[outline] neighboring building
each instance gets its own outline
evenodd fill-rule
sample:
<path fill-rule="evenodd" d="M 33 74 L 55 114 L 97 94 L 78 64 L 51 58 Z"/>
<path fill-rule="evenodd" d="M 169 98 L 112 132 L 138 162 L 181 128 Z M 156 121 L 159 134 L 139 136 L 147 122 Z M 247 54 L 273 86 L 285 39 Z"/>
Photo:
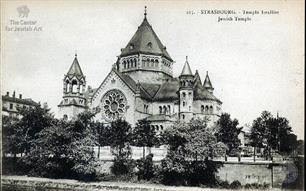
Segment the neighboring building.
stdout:
<path fill-rule="evenodd" d="M 12 116 L 16 117 L 19 115 L 18 112 L 18 108 L 33 108 L 40 105 L 36 102 L 29 98 L 24 99 L 23 97 L 22 99 L 22 94 L 19 94 L 19 97 L 16 97 L 15 92 L 15 90 L 12 95 L 13 96 L 10 96 L 8 91 L 6 94 L 7 95 L 2 96 L 2 115 L 7 116 Z"/>
<path fill-rule="evenodd" d="M 130 41 L 125 48 L 121 49 L 121 53 L 116 62 L 109 73 L 98 88 L 94 89 L 90 87 L 85 91 L 86 81 L 85 77 L 82 71 L 76 55 L 68 72 L 64 77 L 63 82 L 63 98 L 59 106 L 59 116 L 64 118 L 71 119 L 81 112 L 86 110 L 90 110 L 96 112 L 96 119 L 103 122 L 107 123 L 119 118 L 123 118 L 133 125 L 140 119 L 145 119 L 149 120 L 157 131 L 162 131 L 177 120 L 188 121 L 193 118 L 200 118 L 209 117 L 211 126 L 217 121 L 221 113 L 222 102 L 213 95 L 214 88 L 207 72 L 203 84 L 198 71 L 193 74 L 187 57 L 181 73 L 177 78 L 173 76 L 174 61 L 173 60 L 149 23 L 145 14 L 143 21 Z"/>
<path fill-rule="evenodd" d="M 239 140 L 240 138 L 241 144 L 239 148 L 241 149 L 242 155 L 248 156 L 253 155 L 254 148 L 251 145 L 251 141 L 250 137 L 251 133 L 251 128 L 247 126 L 244 126 L 241 131 L 239 135 L 238 136 Z"/>

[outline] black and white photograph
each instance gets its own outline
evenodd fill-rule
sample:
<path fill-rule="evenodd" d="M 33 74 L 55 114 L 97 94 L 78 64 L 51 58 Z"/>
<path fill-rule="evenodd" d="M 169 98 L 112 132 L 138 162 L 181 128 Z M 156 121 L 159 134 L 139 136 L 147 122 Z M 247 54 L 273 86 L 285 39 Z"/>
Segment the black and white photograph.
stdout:
<path fill-rule="evenodd" d="M 1 100 L 1 191 L 198 191 L 241 190 L 304 190 L 304 128 L 305 23 L 305 2 L 301 0 L 272 0 L 262 1 L 244 0 L 215 1 L 143 0 L 66 0 L 1 0 Z"/>

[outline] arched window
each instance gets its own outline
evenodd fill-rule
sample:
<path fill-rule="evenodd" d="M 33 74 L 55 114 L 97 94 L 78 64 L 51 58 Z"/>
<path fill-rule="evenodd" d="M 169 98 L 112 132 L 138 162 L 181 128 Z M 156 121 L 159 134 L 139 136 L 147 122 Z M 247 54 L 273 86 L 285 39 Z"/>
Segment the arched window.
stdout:
<path fill-rule="evenodd" d="M 126 61 L 123 62 L 124 69 L 126 69 Z"/>
<path fill-rule="evenodd" d="M 208 113 L 209 108 L 206 104 L 205 109 L 205 113 Z"/>
<path fill-rule="evenodd" d="M 210 106 L 210 110 L 209 110 L 212 115 L 213 112 L 213 106 Z"/>
<path fill-rule="evenodd" d="M 183 98 L 185 98 L 186 97 L 186 93 L 184 91 L 182 94 Z"/>
<path fill-rule="evenodd" d="M 146 60 L 142 60 L 142 67 L 144 68 L 146 64 Z"/>
<path fill-rule="evenodd" d="M 168 105 L 168 111 L 167 109 L 169 115 L 171 112 L 170 105 Z"/>
<path fill-rule="evenodd" d="M 72 93 L 77 93 L 77 88 L 78 84 L 76 80 L 73 80 L 72 83 Z"/>
<path fill-rule="evenodd" d="M 151 59 L 151 67 L 154 67 L 154 61 L 155 60 Z"/>
<path fill-rule="evenodd" d="M 137 65 L 137 61 L 135 57 L 134 59 L 134 66 L 136 69 Z"/>
<path fill-rule="evenodd" d="M 150 67 L 150 60 L 151 59 L 147 58 L 147 62 L 145 63 L 147 63 L 147 67 Z"/>
<path fill-rule="evenodd" d="M 163 130 L 163 125 L 162 126 L 161 124 L 160 129 Z"/>
<path fill-rule="evenodd" d="M 68 117 L 65 113 L 63 116 L 64 121 L 65 120 L 69 119 L 68 118 Z"/>
<path fill-rule="evenodd" d="M 127 68 L 130 68 L 130 62 L 131 61 L 127 60 Z"/>
<path fill-rule="evenodd" d="M 186 102 L 183 102 L 183 107 L 187 106 L 186 105 Z"/>
<path fill-rule="evenodd" d="M 155 67 L 158 67 L 159 62 L 158 61 L 156 58 L 155 63 Z"/>
<path fill-rule="evenodd" d="M 201 112 L 203 113 L 205 109 L 203 104 L 202 106 L 201 104 Z"/>
<path fill-rule="evenodd" d="M 185 115 L 183 113 L 182 118 L 183 119 L 185 119 Z"/>
<path fill-rule="evenodd" d="M 66 93 L 70 92 L 70 84 L 68 80 L 66 80 L 66 88 L 65 86 L 66 90 Z"/>
<path fill-rule="evenodd" d="M 167 113 L 167 109 L 166 106 L 163 106 L 163 114 L 166 114 Z"/>
<path fill-rule="evenodd" d="M 160 126 L 156 125 L 156 130 L 159 131 L 159 127 Z"/>
<path fill-rule="evenodd" d="M 162 106 L 159 106 L 159 113 L 162 114 Z"/>

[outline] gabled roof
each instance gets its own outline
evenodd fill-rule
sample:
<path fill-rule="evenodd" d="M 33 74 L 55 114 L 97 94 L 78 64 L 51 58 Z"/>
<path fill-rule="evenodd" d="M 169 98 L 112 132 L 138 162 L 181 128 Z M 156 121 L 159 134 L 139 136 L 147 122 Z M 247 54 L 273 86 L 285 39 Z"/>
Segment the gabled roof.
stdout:
<path fill-rule="evenodd" d="M 207 89 L 214 89 L 211 82 L 207 71 L 206 76 L 203 84 L 203 88 L 204 87 Z"/>
<path fill-rule="evenodd" d="M 176 100 L 178 99 L 178 95 L 177 92 L 179 89 L 179 80 L 176 78 L 172 78 L 174 79 L 168 79 L 170 80 L 162 84 L 159 90 L 154 97 L 154 101 L 161 101 Z"/>
<path fill-rule="evenodd" d="M 149 54 L 160 55 L 165 57 L 172 61 L 173 61 L 169 54 L 168 53 L 165 46 L 163 45 L 151 26 L 145 17 L 143 21 L 132 38 L 127 45 L 122 51 L 120 56 L 124 56 L 139 53 L 145 53 Z"/>
<path fill-rule="evenodd" d="M 71 66 L 68 72 L 67 73 L 68 76 L 73 76 L 82 77 L 84 76 L 78 61 L 77 59 L 77 55 L 75 55 L 75 57 Z"/>
<path fill-rule="evenodd" d="M 181 76 L 186 75 L 192 75 L 192 72 L 188 62 L 187 56 L 186 55 L 186 60 L 182 71 L 181 74 Z"/>
<path fill-rule="evenodd" d="M 122 73 L 114 69 L 111 70 L 116 73 L 123 82 L 135 93 L 139 91 L 140 93 L 140 97 L 143 99 L 150 101 L 175 101 L 179 99 L 179 97 L 177 93 L 179 91 L 180 83 L 179 85 L 179 80 L 178 78 L 174 78 L 170 79 L 162 84 L 137 83 L 128 75 Z M 196 83 L 194 87 L 194 100 L 214 100 L 223 103 L 199 83 Z M 95 88 L 93 95 L 96 91 Z"/>
<path fill-rule="evenodd" d="M 140 86 L 151 96 L 149 97 L 154 97 L 160 88 L 162 86 L 159 84 L 154 84 L 144 83 L 140 83 Z"/>
<path fill-rule="evenodd" d="M 210 92 L 205 88 L 198 83 L 197 83 L 195 87 L 194 88 L 194 100 L 212 100 L 216 101 L 220 103 L 222 103 L 219 99 L 214 96 L 213 93 Z"/>
<path fill-rule="evenodd" d="M 128 75 L 123 74 L 120 72 L 114 69 L 111 70 L 114 71 L 131 90 L 135 93 L 137 92 L 137 83 Z M 150 100 L 151 98 L 151 97 L 147 91 L 146 92 L 142 86 L 140 86 L 140 95 L 143 99 Z"/>

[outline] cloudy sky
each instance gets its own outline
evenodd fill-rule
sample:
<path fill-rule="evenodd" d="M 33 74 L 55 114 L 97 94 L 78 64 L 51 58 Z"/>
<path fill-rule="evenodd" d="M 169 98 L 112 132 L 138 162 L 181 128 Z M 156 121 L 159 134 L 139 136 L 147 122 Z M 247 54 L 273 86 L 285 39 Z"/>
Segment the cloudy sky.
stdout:
<path fill-rule="evenodd" d="M 76 52 L 88 85 L 95 87 L 99 86 L 110 70 L 117 57 L 136 31 L 143 19 L 144 5 L 148 7 L 148 20 L 175 62 L 174 67 L 175 77 L 180 73 L 187 54 L 193 73 L 197 68 L 203 81 L 207 70 L 215 89 L 215 95 L 223 101 L 223 110 L 239 120 L 240 125 L 249 124 L 264 110 L 271 111 L 275 116 L 278 111 L 280 116 L 288 118 L 292 127 L 299 138 L 304 138 L 304 23 L 304 6 L 302 0 L 257 2 L 235 1 L 219 1 L 215 2 L 207 1 L 178 2 L 172 1 L 132 1 L 128 2 L 114 1 L 70 1 L 60 2 L 55 0 L 42 2 L 34 1 L 7 1 L 2 4 L 1 37 L 1 76 L 2 80 L 1 93 L 16 91 L 16 94 L 22 93 L 24 97 L 29 97 L 36 101 L 47 102 L 56 115 L 57 105 L 61 100 L 62 94 L 62 79 L 69 68 Z M 278 11 L 280 14 L 250 15 L 251 21 L 242 21 L 238 22 L 230 21 L 218 22 L 218 17 L 223 15 L 209 15 L 197 14 L 202 9 L 234 10 L 237 14 L 232 16 L 247 17 L 242 14 L 243 10 L 253 11 L 270 10 Z M 42 31 L 7 31 L 9 27 L 13 27 L 11 20 L 19 21 L 23 20 L 37 22 L 32 27 L 41 27 Z M 30 10 L 27 18 L 20 18 L 16 9 L 25 4 Z M 194 10 L 194 15 L 186 13 Z"/>

